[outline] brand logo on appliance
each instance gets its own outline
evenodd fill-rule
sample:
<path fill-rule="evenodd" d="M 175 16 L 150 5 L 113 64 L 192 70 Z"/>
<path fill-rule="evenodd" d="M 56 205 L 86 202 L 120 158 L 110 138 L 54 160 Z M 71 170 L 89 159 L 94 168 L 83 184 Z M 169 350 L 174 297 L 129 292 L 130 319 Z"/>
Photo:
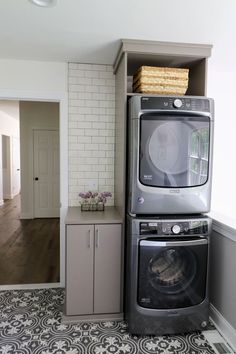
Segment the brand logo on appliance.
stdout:
<path fill-rule="evenodd" d="M 139 204 L 143 204 L 144 202 L 144 198 L 142 197 L 138 197 L 138 199 L 137 199 Z"/>
<path fill-rule="evenodd" d="M 146 180 L 152 180 L 153 176 L 151 175 L 143 175 L 143 178 Z"/>
<path fill-rule="evenodd" d="M 179 316 L 180 315 L 179 312 L 171 310 L 167 310 L 167 316 Z"/>
<path fill-rule="evenodd" d="M 170 189 L 169 192 L 172 193 L 176 194 L 180 193 L 180 189 Z"/>
<path fill-rule="evenodd" d="M 150 303 L 151 302 L 150 298 L 141 298 L 140 302 L 141 301 L 143 303 Z"/>

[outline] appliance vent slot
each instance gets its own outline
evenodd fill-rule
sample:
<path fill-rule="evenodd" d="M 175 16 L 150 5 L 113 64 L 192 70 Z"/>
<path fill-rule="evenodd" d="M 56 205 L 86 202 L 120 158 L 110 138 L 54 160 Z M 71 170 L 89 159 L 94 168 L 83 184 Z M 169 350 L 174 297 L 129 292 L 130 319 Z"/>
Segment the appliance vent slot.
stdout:
<path fill-rule="evenodd" d="M 223 343 L 213 343 L 213 345 L 214 345 L 216 349 L 219 354 L 230 354 L 231 352 L 227 346 Z"/>

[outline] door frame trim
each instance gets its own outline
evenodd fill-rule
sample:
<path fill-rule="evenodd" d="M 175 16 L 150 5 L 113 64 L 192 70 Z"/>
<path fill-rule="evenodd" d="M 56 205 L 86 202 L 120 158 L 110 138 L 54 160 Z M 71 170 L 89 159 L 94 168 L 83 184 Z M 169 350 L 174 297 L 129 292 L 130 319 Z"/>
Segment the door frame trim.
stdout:
<path fill-rule="evenodd" d="M 13 90 L 10 89 L 6 90 L 0 90 L 0 99 L 18 100 L 50 102 L 59 102 L 59 126 L 60 148 L 60 283 L 57 283 L 59 287 L 65 287 L 65 219 L 67 211 L 68 205 L 68 93 L 65 91 L 51 91 L 19 90 Z M 34 284 L 30 284 L 27 286 L 34 286 Z M 12 285 L 16 287 L 17 289 L 17 285 Z M 10 290 L 10 284 L 9 287 Z"/>

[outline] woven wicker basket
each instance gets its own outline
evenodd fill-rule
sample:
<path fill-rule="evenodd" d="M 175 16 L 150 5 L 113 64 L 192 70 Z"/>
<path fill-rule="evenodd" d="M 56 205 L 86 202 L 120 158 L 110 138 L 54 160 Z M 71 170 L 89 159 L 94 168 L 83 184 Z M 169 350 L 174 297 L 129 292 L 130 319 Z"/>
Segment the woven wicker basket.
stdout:
<path fill-rule="evenodd" d="M 133 78 L 133 91 L 139 93 L 149 93 L 162 94 L 179 95 L 183 95 L 186 93 L 188 86 L 188 77 L 189 69 L 172 68 L 164 67 L 157 67 L 141 66 L 135 74 Z"/>

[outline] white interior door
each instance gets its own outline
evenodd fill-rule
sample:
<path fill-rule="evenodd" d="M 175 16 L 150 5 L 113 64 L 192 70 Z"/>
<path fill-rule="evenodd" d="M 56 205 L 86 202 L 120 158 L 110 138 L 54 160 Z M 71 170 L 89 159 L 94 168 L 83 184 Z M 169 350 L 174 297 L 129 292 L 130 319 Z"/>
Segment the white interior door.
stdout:
<path fill-rule="evenodd" d="M 14 196 L 20 193 L 20 145 L 19 138 L 17 137 L 13 137 L 12 140 L 12 188 L 13 194 Z"/>
<path fill-rule="evenodd" d="M 5 136 L 4 134 L 2 137 L 2 164 L 3 172 L 2 176 L 3 180 L 3 199 L 11 199 L 13 198 L 12 187 L 11 165 L 12 164 L 11 157 L 11 141 L 10 136 Z"/>
<path fill-rule="evenodd" d="M 4 203 L 3 198 L 3 172 L 2 159 L 3 161 L 2 156 L 3 158 L 2 153 L 2 136 L 0 133 L 0 206 Z"/>
<path fill-rule="evenodd" d="M 59 217 L 60 201 L 59 192 L 59 131 L 55 130 L 34 130 L 34 169 L 34 217 Z"/>

